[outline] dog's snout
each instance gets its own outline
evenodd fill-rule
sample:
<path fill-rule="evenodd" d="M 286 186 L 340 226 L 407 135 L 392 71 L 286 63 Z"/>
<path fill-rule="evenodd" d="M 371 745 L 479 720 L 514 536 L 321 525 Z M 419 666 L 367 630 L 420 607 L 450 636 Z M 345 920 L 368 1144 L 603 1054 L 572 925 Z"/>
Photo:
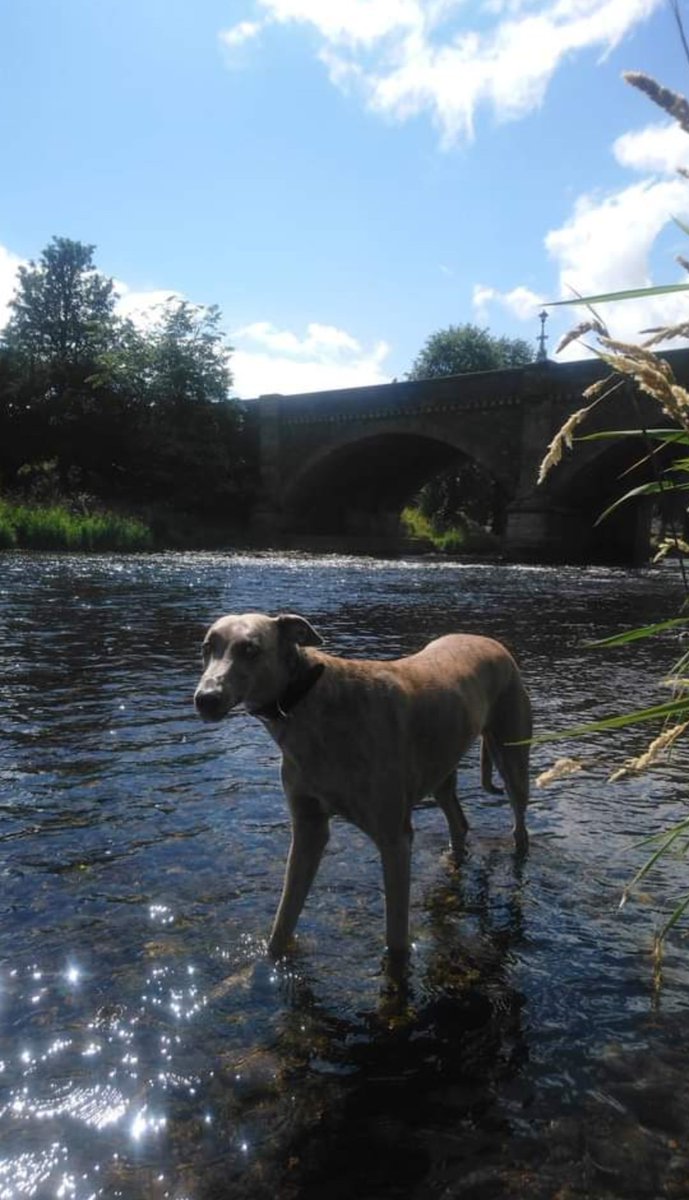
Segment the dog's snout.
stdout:
<path fill-rule="evenodd" d="M 196 691 L 194 699 L 196 708 L 201 717 L 206 720 L 219 720 L 223 715 L 225 710 L 225 706 L 222 693 L 220 689 L 205 689 Z"/>

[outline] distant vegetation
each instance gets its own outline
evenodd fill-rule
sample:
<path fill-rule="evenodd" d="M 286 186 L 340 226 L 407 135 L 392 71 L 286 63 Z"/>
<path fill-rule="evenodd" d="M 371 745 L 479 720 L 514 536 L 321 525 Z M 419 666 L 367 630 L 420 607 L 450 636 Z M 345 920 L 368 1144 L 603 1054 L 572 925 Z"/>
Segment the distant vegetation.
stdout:
<path fill-rule="evenodd" d="M 116 285 L 95 266 L 93 246 L 56 236 L 36 260 L 20 268 L 9 321 L 0 339 L 0 546 L 107 549 L 220 544 L 246 527 L 258 490 L 258 452 L 255 427 L 232 394 L 231 349 L 221 331 L 219 310 L 170 297 L 144 326 L 116 313 Z M 493 480 L 468 459 L 429 482 L 414 501 L 416 525 L 442 548 L 465 546 L 470 526 L 500 531 L 502 498 Z M 412 365 L 408 378 L 415 379 L 525 364 L 533 357 L 527 342 L 496 337 L 468 323 L 438 331 L 429 338 Z"/>
<path fill-rule="evenodd" d="M 412 503 L 420 518 L 426 518 L 439 535 L 465 527 L 468 520 L 495 534 L 501 533 L 504 523 L 505 500 L 498 485 L 478 463 L 467 458 L 454 464 L 426 483 Z M 408 379 L 415 380 L 528 365 L 534 358 L 534 349 L 526 340 L 492 336 L 488 330 L 469 323 L 449 326 L 431 334 L 412 364 Z M 410 509 L 406 509 L 405 520 L 408 524 Z"/>
<path fill-rule="evenodd" d="M 494 336 L 488 330 L 471 323 L 452 325 L 435 332 L 429 336 L 414 361 L 407 377 L 413 381 L 457 374 L 495 370 L 516 366 L 524 366 L 533 361 L 534 353 L 532 346 L 525 340 Z"/>
<path fill-rule="evenodd" d="M 110 513 L 75 514 L 63 505 L 39 505 L 12 503 L 0 500 L 0 549 L 17 548 L 92 551 L 130 551 L 151 549 L 153 542 L 151 530 L 139 520 Z"/>
<path fill-rule="evenodd" d="M 485 553 L 498 550 L 500 543 L 496 537 L 471 521 L 459 516 L 455 525 L 443 528 L 425 514 L 415 504 L 405 507 L 401 515 L 401 523 L 403 532 L 406 536 L 430 543 L 436 552 L 446 554 Z"/>
<path fill-rule="evenodd" d="M 160 513 L 183 513 L 186 525 L 198 531 L 214 524 L 239 527 L 246 518 L 255 486 L 255 449 L 240 406 L 231 396 L 230 349 L 221 333 L 219 310 L 170 297 L 145 329 L 116 314 L 116 287 L 94 266 L 94 247 L 64 238 L 54 238 L 38 259 L 21 268 L 9 323 L 0 337 L 0 488 L 4 497 L 1 534 L 4 544 L 89 546 L 141 545 L 147 540 L 141 522 L 131 521 L 131 513 L 153 515 L 150 525 L 172 529 L 175 517 L 162 519 Z"/>

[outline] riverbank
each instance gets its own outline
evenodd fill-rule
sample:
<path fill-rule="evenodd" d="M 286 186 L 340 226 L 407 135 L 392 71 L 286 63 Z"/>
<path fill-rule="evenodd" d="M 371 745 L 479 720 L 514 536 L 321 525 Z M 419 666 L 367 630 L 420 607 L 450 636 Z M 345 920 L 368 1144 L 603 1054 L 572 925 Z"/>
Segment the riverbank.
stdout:
<path fill-rule="evenodd" d="M 6 497 L 0 499 L 0 550 L 61 550 L 75 552 L 134 552 L 164 550 L 214 550 L 248 541 L 245 531 L 239 524 L 215 523 L 197 515 L 179 511 L 159 504 L 143 507 L 133 512 L 98 506 L 91 502 L 86 506 L 77 498 L 61 497 L 43 501 L 35 501 Z"/>
<path fill-rule="evenodd" d="M 336 552 L 388 557 L 429 555 L 492 558 L 499 554 L 499 540 L 480 528 L 469 525 L 439 530 L 416 509 L 408 508 L 401 514 L 399 536 L 377 537 L 334 535 L 282 537 L 277 547 L 273 538 L 269 545 L 249 531 L 247 521 L 217 522 L 195 513 L 181 512 L 160 504 L 143 507 L 132 513 L 86 503 L 80 498 L 57 496 L 43 501 L 10 497 L 0 498 L 0 549 L 134 552 L 160 550 L 210 550 L 241 546 L 251 549 L 295 549 L 318 553 Z"/>
<path fill-rule="evenodd" d="M 153 548 L 154 540 L 152 530 L 141 520 L 109 511 L 75 512 L 63 503 L 33 504 L 0 500 L 0 549 L 31 549 L 35 550 L 56 549 L 95 551 L 116 550 L 139 551 Z"/>

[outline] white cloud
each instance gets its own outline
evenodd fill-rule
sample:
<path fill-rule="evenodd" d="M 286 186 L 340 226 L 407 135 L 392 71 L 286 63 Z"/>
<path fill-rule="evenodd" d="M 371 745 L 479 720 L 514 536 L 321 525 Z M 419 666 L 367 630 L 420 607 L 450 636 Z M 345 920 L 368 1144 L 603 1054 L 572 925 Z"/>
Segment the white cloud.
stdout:
<path fill-rule="evenodd" d="M 25 261 L 0 244 L 0 329 L 4 328 L 11 314 L 9 303 L 13 296 L 18 278 L 18 268 Z"/>
<path fill-rule="evenodd" d="M 309 358 L 325 353 L 336 355 L 343 351 L 361 353 L 360 344 L 347 333 L 334 327 L 315 323 L 308 324 L 305 338 L 299 338 L 294 332 L 276 329 L 270 322 L 256 322 L 235 332 L 235 338 L 246 339 L 264 348 L 269 352 L 291 355 L 298 358 Z"/>
<path fill-rule="evenodd" d="M 282 23 L 295 22 L 314 26 L 326 41 L 334 44 L 356 46 L 370 46 L 394 33 L 422 25 L 424 20 L 424 9 L 435 7 L 415 0 L 326 0 L 266 0 L 259 0 L 260 5 L 272 20 Z"/>
<path fill-rule="evenodd" d="M 243 398 L 278 392 L 285 394 L 388 383 L 391 375 L 384 370 L 384 363 L 389 354 L 389 346 L 381 340 L 368 349 L 346 331 L 325 323 L 311 322 L 302 336 L 290 330 L 281 329 L 267 321 L 259 321 L 234 331 L 230 339 L 235 348 L 231 361 L 236 394 Z M 116 313 L 130 319 L 143 330 L 148 330 L 156 323 L 166 303 L 185 299 L 181 293 L 162 289 L 135 290 L 115 279 Z M 8 305 L 15 286 L 17 271 L 23 260 L 0 244 L 0 330 L 10 315 Z"/>
<path fill-rule="evenodd" d="M 473 292 L 472 303 L 478 315 L 484 319 L 491 304 L 497 304 L 514 317 L 520 320 L 534 322 L 538 313 L 544 302 L 544 298 L 529 288 L 520 285 L 507 292 L 502 292 L 490 286 L 475 284 Z"/>
<path fill-rule="evenodd" d="M 230 69 L 236 69 L 245 62 L 245 52 L 252 42 L 257 42 L 266 25 L 264 21 L 245 21 L 240 22 L 229 28 L 220 31 L 218 36 L 225 63 Z"/>
<path fill-rule="evenodd" d="M 266 24 L 296 23 L 316 32 L 320 40 L 318 53 L 336 87 L 358 89 L 371 109 L 399 121 L 424 113 L 432 116 L 445 144 L 472 137 L 476 110 L 483 105 L 493 110 L 498 119 L 516 119 L 540 105 L 552 76 L 565 60 L 588 49 L 608 53 L 628 33 L 660 7 L 664 0 L 486 0 L 481 4 L 468 5 L 465 0 L 326 0 L 255 0 Z M 252 22 L 244 22 L 234 29 L 252 28 Z"/>
<path fill-rule="evenodd" d="M 583 195 L 577 199 L 572 215 L 563 226 L 548 233 L 545 239 L 546 250 L 558 265 L 563 296 L 577 291 L 582 295 L 634 287 L 642 287 L 651 285 L 650 253 L 659 234 L 674 214 L 681 216 L 689 213 L 689 190 L 685 182 L 679 179 L 655 181 L 644 180 L 607 196 Z"/>
<path fill-rule="evenodd" d="M 620 165 L 645 172 L 668 174 L 675 172 L 679 167 L 687 167 L 689 163 L 689 137 L 675 121 L 669 124 L 663 123 L 650 125 L 640 130 L 625 133 L 616 140 L 613 146 L 613 153 Z"/>
<path fill-rule="evenodd" d="M 116 296 L 116 311 L 120 316 L 130 318 L 142 328 L 150 328 L 158 318 L 162 306 L 170 299 L 176 300 L 182 298 L 180 294 L 169 290 L 155 289 L 137 291 L 129 288 L 124 282 L 114 280 Z M 18 269 L 26 261 L 0 244 L 0 330 L 4 327 L 10 316 L 9 303 L 14 293 L 18 276 Z"/>
<path fill-rule="evenodd" d="M 674 215 L 689 219 L 689 189 L 683 180 L 642 181 L 603 198 L 583 196 L 578 199 L 571 217 L 561 228 L 548 233 L 545 240 L 547 250 L 558 266 L 560 291 L 563 298 L 572 297 L 573 290 L 583 296 L 651 286 L 654 282 L 651 266 L 651 255 L 658 236 Z M 596 305 L 615 337 L 634 340 L 642 329 L 670 324 L 686 318 L 687 299 L 681 294 Z M 662 282 L 677 282 L 677 268 L 669 262 Z M 572 350 L 571 354 L 576 357 L 581 351 Z M 572 324 L 580 317 L 573 317 Z"/>
<path fill-rule="evenodd" d="M 236 393 L 243 398 L 251 398 L 263 394 L 279 393 L 286 394 L 386 383 L 391 378 L 382 368 L 390 349 L 385 342 L 379 342 L 370 349 L 366 349 L 348 333 L 333 326 L 315 323 L 309 324 L 303 337 L 289 330 L 278 329 L 269 322 L 257 322 L 233 332 L 231 340 L 235 347 L 232 364 Z"/>
<path fill-rule="evenodd" d="M 226 47 L 234 48 L 254 39 L 259 35 L 263 27 L 262 22 L 242 21 L 227 30 L 221 31 L 220 35 L 220 39 Z"/>
<path fill-rule="evenodd" d="M 161 314 L 162 308 L 170 301 L 178 301 L 184 299 L 180 293 L 162 289 L 133 290 L 120 281 L 114 281 L 117 295 L 116 310 L 119 316 L 131 319 L 140 329 L 147 330 L 155 325 Z"/>
<path fill-rule="evenodd" d="M 646 177 L 616 191 L 605 194 L 588 193 L 578 197 L 568 220 L 545 236 L 544 245 L 557 270 L 557 284 L 550 299 L 559 294 L 563 299 L 650 287 L 655 283 L 686 282 L 686 273 L 680 274 L 672 259 L 664 264 L 661 278 L 654 279 L 654 256 L 659 236 L 674 217 L 689 221 L 689 184 L 677 174 L 677 167 L 689 162 L 689 137 L 675 124 L 661 123 L 623 134 L 611 147 L 617 163 L 626 168 L 645 173 Z M 686 322 L 688 307 L 686 295 L 680 293 L 595 305 L 614 336 L 624 340 L 636 340 L 642 330 Z M 522 286 L 505 293 L 483 284 L 474 287 L 474 305 L 483 316 L 494 305 L 499 305 L 521 319 L 530 318 L 535 310 L 529 310 L 529 295 L 537 305 L 541 300 Z M 550 310 L 551 326 L 567 329 L 586 317 L 585 311 L 575 306 L 561 310 Z M 563 359 L 580 357 L 586 352 L 581 343 L 572 343 L 563 353 Z"/>

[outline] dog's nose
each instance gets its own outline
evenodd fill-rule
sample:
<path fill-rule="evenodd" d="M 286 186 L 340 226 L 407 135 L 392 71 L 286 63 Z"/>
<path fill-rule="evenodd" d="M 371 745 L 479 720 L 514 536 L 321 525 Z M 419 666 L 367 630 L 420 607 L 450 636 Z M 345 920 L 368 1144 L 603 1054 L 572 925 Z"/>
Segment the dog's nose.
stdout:
<path fill-rule="evenodd" d="M 201 717 L 205 720 L 217 720 L 222 717 L 224 709 L 222 692 L 218 689 L 197 691 L 194 698 L 196 708 Z"/>

